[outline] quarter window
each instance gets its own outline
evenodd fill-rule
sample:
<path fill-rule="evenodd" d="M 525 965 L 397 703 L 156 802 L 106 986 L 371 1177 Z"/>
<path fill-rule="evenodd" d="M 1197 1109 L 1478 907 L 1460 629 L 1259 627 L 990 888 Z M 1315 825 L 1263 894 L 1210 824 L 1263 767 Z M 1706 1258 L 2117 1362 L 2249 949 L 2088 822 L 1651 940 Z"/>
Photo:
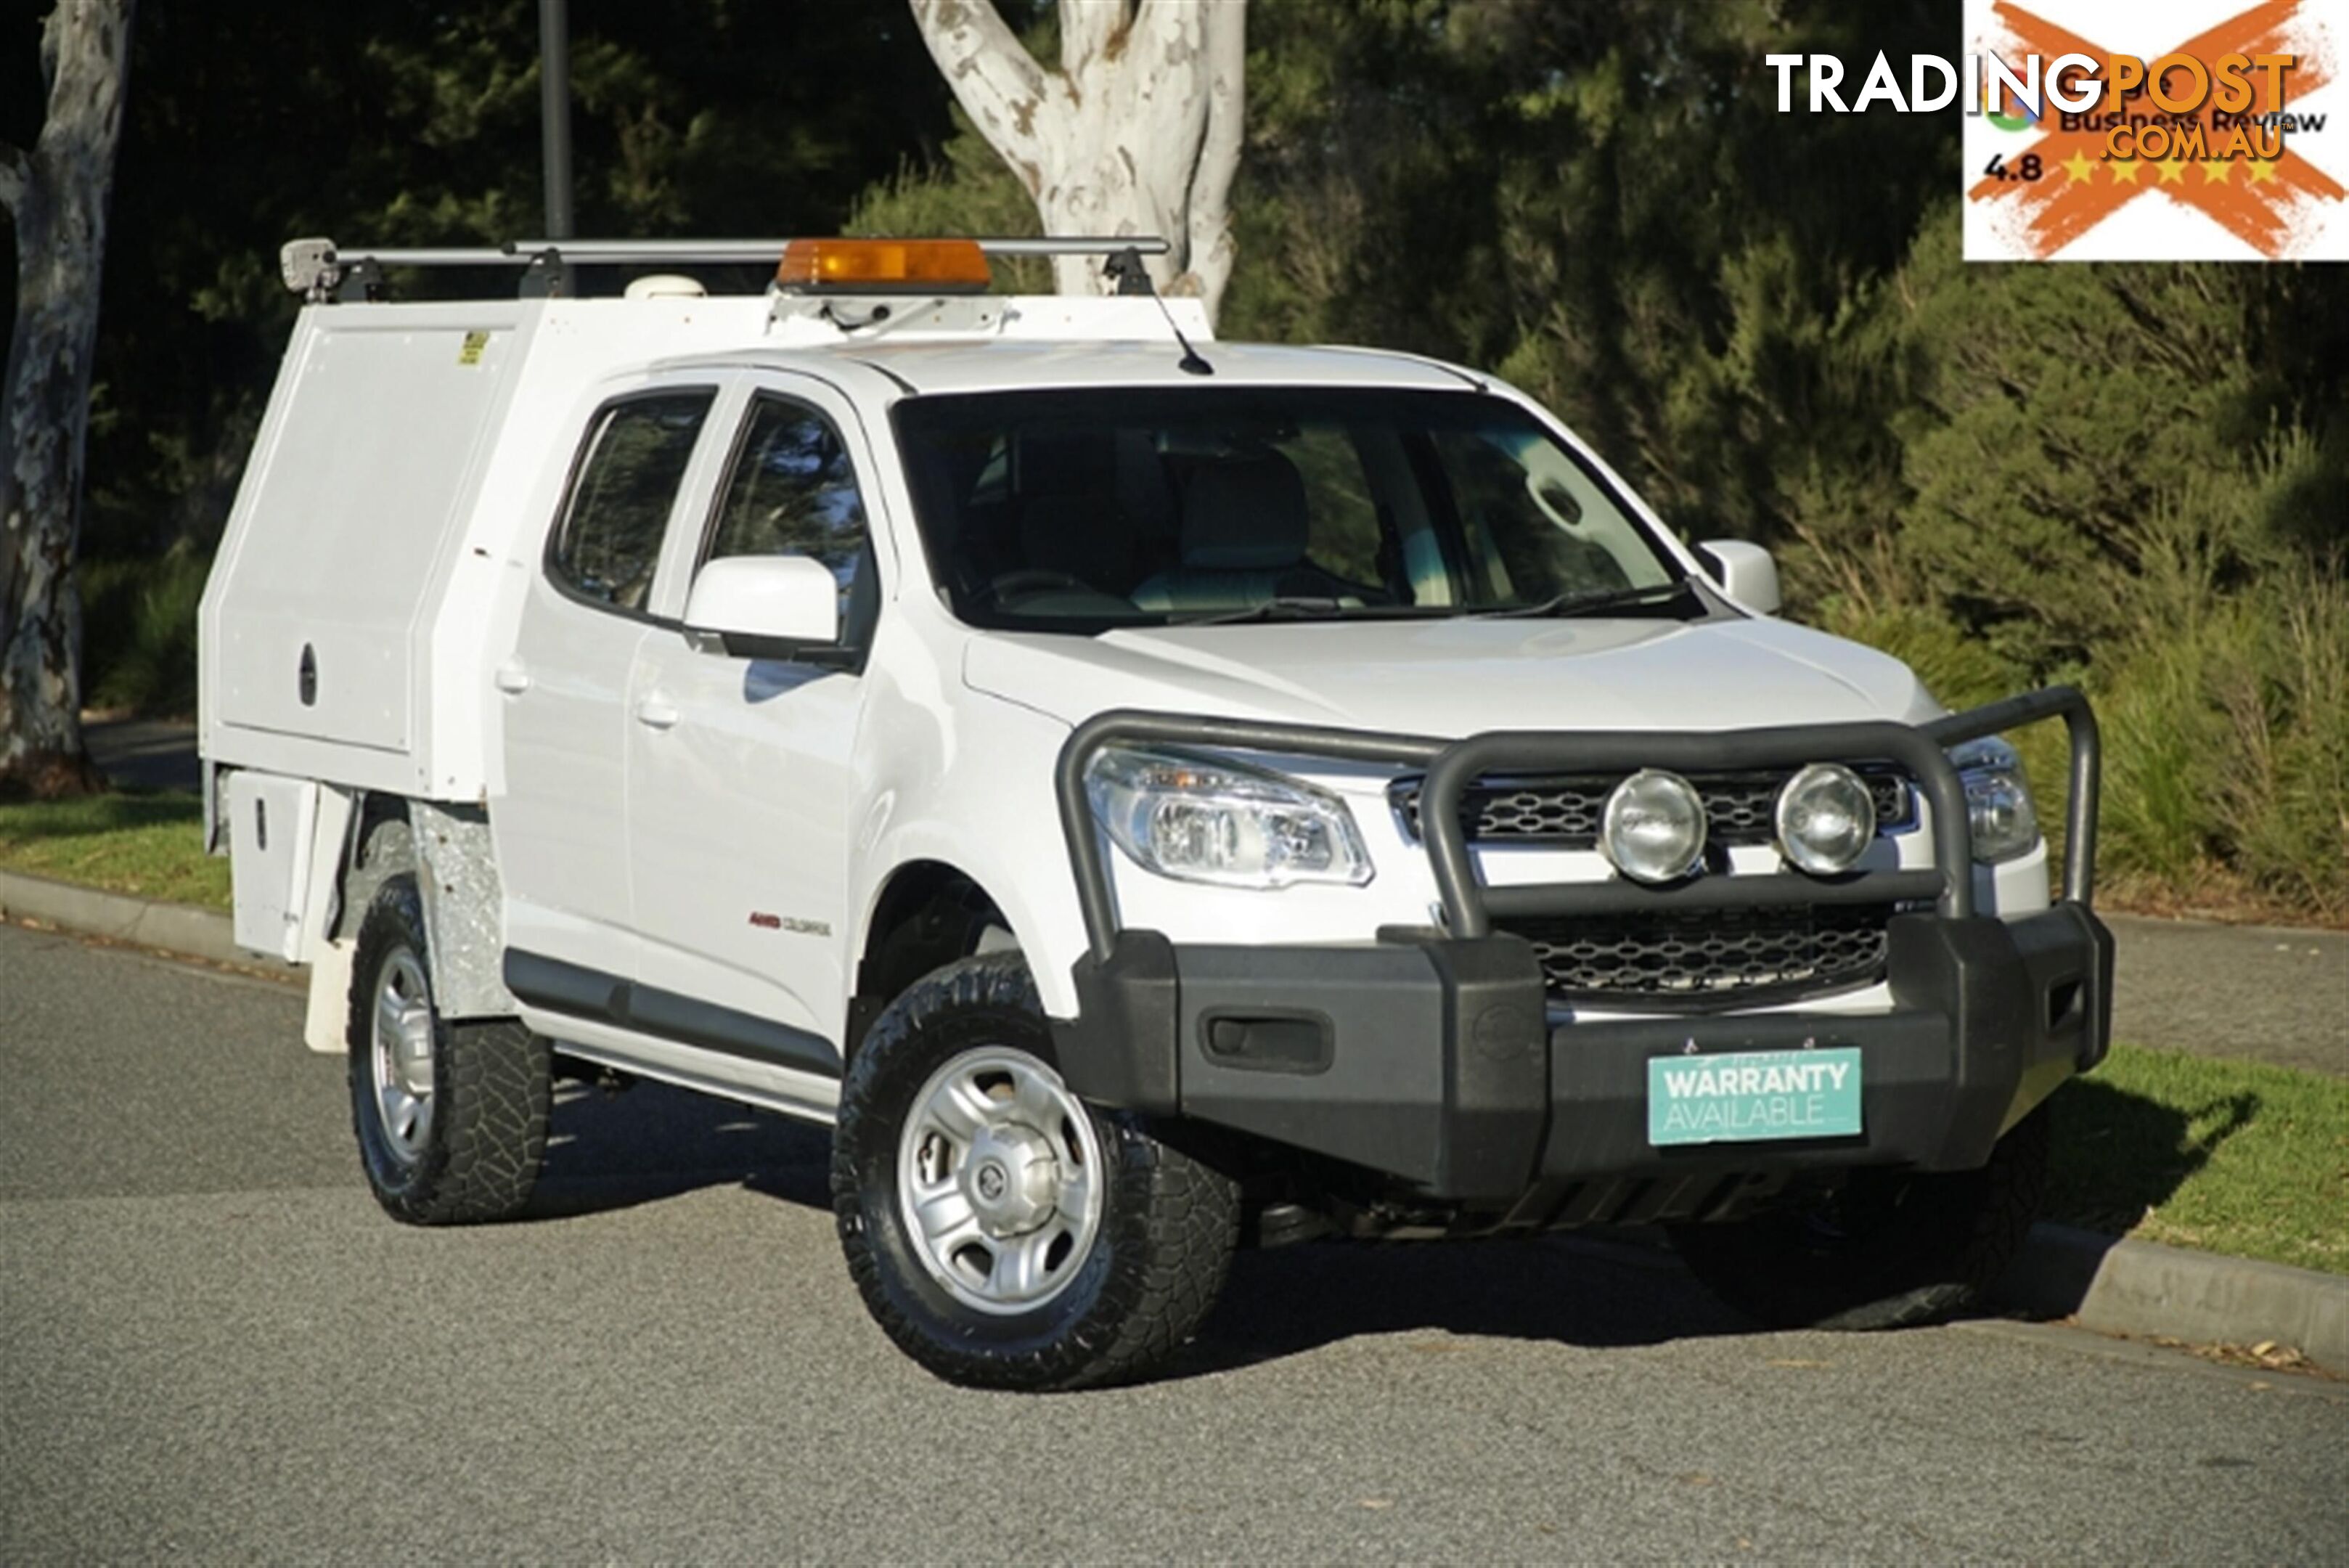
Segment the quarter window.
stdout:
<path fill-rule="evenodd" d="M 576 597 L 627 611 L 641 611 L 648 597 L 669 514 L 714 395 L 712 389 L 695 389 L 629 399 L 608 406 L 596 416 L 550 557 L 551 571 Z"/>
<path fill-rule="evenodd" d="M 846 446 L 833 423 L 812 407 L 763 396 L 754 403 L 712 533 L 708 559 L 750 556 L 799 555 L 818 560 L 834 575 L 845 607 L 864 559 L 867 528 L 865 514 Z"/>

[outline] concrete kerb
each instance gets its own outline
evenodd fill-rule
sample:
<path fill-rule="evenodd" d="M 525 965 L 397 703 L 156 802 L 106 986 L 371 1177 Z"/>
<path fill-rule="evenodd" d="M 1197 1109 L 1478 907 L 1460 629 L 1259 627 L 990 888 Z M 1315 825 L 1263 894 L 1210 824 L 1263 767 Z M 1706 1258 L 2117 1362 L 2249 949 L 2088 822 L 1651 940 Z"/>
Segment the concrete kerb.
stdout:
<path fill-rule="evenodd" d="M 2082 1326 L 2102 1333 L 2168 1338 L 2190 1344 L 2256 1345 L 2270 1342 L 2292 1347 L 2325 1370 L 2349 1375 L 2349 1278 L 2043 1224 L 2035 1228 L 2000 1288 L 2004 1303 L 2033 1316 L 2073 1318 Z M 217 912 L 97 890 L 0 870 L 0 919 L 34 920 L 86 935 L 246 969 L 276 969 L 290 977 L 301 971 L 237 947 L 229 918 Z M 1588 1243 L 1588 1251 L 1618 1258 L 1652 1251 L 1661 1236 L 1632 1231 Z"/>
<path fill-rule="evenodd" d="M 2102 1333 L 2244 1346 L 2271 1343 L 2293 1349 L 2329 1372 L 2349 1374 L 2349 1277 L 2113 1237 L 2044 1223 L 2034 1229 L 2002 1285 L 2005 1302 L 2035 1316 L 2073 1318 L 2082 1326 Z"/>
<path fill-rule="evenodd" d="M 234 942 L 230 917 L 210 910 L 95 889 L 15 872 L 0 871 L 0 919 L 37 921 L 82 935 L 249 970 L 274 971 L 290 977 L 300 972 L 296 968 L 249 951 Z"/>

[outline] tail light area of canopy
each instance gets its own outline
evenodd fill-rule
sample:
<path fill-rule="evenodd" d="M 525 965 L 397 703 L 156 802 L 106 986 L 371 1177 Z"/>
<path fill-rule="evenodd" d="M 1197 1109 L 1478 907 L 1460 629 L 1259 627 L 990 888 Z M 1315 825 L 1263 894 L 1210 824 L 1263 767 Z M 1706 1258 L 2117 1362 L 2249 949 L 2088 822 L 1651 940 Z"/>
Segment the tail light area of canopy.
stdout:
<path fill-rule="evenodd" d="M 565 296 L 574 293 L 574 269 L 583 266 L 774 266 L 773 292 L 802 294 L 960 294 L 984 291 L 992 257 L 1159 256 L 1170 249 L 1163 236 L 1053 236 L 985 238 L 659 240 L 528 239 L 492 247 L 345 247 L 327 238 L 298 238 L 281 248 L 281 274 L 287 287 L 313 303 L 373 301 L 386 297 L 386 269 L 399 267 L 519 269 L 518 293 L 523 297 Z M 1143 275 L 1134 267 L 1125 269 L 1121 290 Z"/>

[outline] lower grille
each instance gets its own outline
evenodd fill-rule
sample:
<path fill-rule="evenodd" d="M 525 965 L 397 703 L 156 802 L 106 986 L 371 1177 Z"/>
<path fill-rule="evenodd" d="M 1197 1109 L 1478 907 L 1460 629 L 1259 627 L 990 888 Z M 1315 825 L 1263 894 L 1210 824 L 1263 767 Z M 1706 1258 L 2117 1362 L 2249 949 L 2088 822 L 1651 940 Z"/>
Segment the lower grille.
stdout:
<path fill-rule="evenodd" d="M 1890 905 L 1806 906 L 1513 920 L 1502 926 L 1533 943 L 1552 995 L 1572 1002 L 1672 1010 L 1753 1004 L 1873 983 L 1885 974 Z"/>

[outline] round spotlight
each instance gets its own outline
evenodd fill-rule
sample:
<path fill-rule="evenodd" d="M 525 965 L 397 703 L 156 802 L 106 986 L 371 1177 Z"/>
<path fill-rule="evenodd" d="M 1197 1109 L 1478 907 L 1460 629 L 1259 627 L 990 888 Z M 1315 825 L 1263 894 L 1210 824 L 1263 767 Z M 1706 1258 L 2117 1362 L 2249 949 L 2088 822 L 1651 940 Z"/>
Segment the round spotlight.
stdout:
<path fill-rule="evenodd" d="M 1864 781 L 1848 768 L 1834 763 L 1813 763 L 1797 772 L 1782 789 L 1775 808 L 1775 824 L 1780 848 L 1787 860 L 1804 871 L 1821 875 L 1846 872 L 1859 860 L 1876 836 L 1877 820 L 1872 795 Z"/>
<path fill-rule="evenodd" d="M 1686 780 L 1668 772 L 1643 769 L 1622 781 L 1610 794 L 1604 807 L 1600 846 L 1608 860 L 1623 875 L 1647 883 L 1665 883 L 1682 877 L 1699 867 L 1707 834 L 1706 815 L 1699 794 Z"/>

